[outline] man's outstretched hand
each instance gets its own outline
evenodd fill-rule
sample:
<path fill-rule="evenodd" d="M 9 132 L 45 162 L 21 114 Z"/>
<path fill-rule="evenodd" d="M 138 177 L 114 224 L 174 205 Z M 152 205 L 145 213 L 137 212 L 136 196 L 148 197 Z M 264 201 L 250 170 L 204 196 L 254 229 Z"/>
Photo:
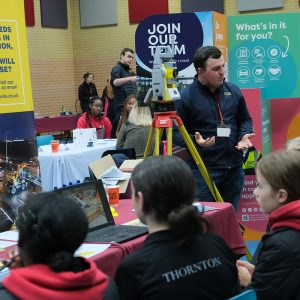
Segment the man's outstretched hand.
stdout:
<path fill-rule="evenodd" d="M 242 138 L 238 143 L 236 147 L 234 147 L 238 150 L 246 150 L 251 147 L 252 147 L 252 144 L 250 139 L 254 136 L 255 136 L 255 133 L 250 133 L 252 134 L 245 134 Z"/>
<path fill-rule="evenodd" d="M 200 145 L 202 147 L 209 147 L 214 145 L 215 143 L 215 138 L 214 136 L 209 138 L 204 139 L 199 132 L 195 132 L 195 139 L 198 145 Z"/>

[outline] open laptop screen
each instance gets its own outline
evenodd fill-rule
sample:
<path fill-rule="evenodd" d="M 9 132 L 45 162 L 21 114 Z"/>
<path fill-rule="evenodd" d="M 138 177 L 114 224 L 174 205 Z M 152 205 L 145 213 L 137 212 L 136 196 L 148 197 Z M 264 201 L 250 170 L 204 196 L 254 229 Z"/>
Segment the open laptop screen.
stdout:
<path fill-rule="evenodd" d="M 79 204 L 84 210 L 87 216 L 89 223 L 89 230 L 104 227 L 108 225 L 115 224 L 111 213 L 103 185 L 101 180 L 94 180 L 96 181 L 91 181 L 54 190 L 55 193 L 62 194 L 70 197 L 76 200 Z"/>

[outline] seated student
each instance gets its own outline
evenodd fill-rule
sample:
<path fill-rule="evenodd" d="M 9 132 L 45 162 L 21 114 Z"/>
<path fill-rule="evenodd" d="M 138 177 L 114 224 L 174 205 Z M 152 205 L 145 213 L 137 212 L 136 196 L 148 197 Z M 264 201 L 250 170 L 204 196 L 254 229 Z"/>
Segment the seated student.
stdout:
<path fill-rule="evenodd" d="M 94 262 L 80 257 L 75 257 L 74 253 L 84 240 L 88 229 L 88 221 L 84 212 L 74 200 L 64 196 L 58 196 L 52 193 L 40 193 L 27 200 L 25 205 L 19 211 L 16 223 L 19 230 L 19 237 L 18 244 L 20 256 L 16 257 L 16 262 L 0 288 L 0 299 L 70 299 L 74 300 L 89 299 L 118 299 L 117 290 L 111 281 L 99 270 Z"/>
<path fill-rule="evenodd" d="M 258 163 L 256 168 L 258 185 L 254 192 L 254 194 L 263 212 L 270 214 L 269 220 L 270 230 L 262 239 L 257 259 L 256 265 L 241 261 L 237 261 L 240 282 L 243 287 L 253 288 L 256 292 L 259 300 L 283 300 L 300 299 L 300 289 L 299 285 L 300 271 L 300 161 L 300 151 L 294 150 L 286 150 L 288 151 L 275 152 L 265 156 Z"/>
<path fill-rule="evenodd" d="M 196 190 L 195 181 L 191 170 L 187 164 L 179 158 L 168 156 L 149 157 L 136 166 L 132 175 L 132 200 L 134 209 L 140 221 L 148 225 L 149 234 L 144 243 L 143 248 L 125 257 L 118 269 L 116 275 L 116 281 L 119 291 L 120 299 L 142 300 L 154 299 L 158 300 L 163 299 L 181 300 L 198 299 L 227 299 L 239 292 L 239 285 L 237 271 L 235 265 L 236 256 L 220 237 L 206 233 L 208 225 L 196 208 L 192 205 Z"/>
<path fill-rule="evenodd" d="M 97 132 L 97 138 L 110 138 L 112 127 L 111 123 L 108 118 L 107 118 L 103 112 L 103 102 L 100 97 L 96 96 L 98 97 L 91 97 L 89 103 L 89 107 L 88 111 L 83 114 L 78 120 L 77 124 L 77 128 L 96 128 Z"/>
<path fill-rule="evenodd" d="M 289 140 L 288 141 L 285 145 L 285 149 L 288 150 L 300 150 L 300 136 Z M 255 265 L 257 262 L 257 257 L 259 252 L 262 245 L 262 241 L 261 240 L 256 248 L 255 253 L 254 253 L 252 258 L 251 263 Z M 266 232 L 269 232 L 270 230 L 270 224 L 268 223 L 267 225 Z"/>
<path fill-rule="evenodd" d="M 152 117 L 151 112 L 149 107 L 140 106 L 136 103 L 129 114 L 127 122 L 123 124 L 118 135 L 116 147 L 117 150 L 122 149 L 134 148 L 136 153 L 136 159 L 143 158 L 152 122 Z M 122 164 L 124 160 L 129 159 L 123 154 L 115 154 L 112 156 L 118 168 Z M 151 146 L 150 153 L 153 153 L 154 147 L 154 138 Z"/>
<path fill-rule="evenodd" d="M 127 96 L 125 100 L 123 110 L 121 115 L 120 118 L 117 128 L 116 133 L 117 138 L 119 133 L 121 126 L 126 123 L 128 119 L 129 114 L 136 103 L 136 95 L 132 94 L 131 94 Z"/>

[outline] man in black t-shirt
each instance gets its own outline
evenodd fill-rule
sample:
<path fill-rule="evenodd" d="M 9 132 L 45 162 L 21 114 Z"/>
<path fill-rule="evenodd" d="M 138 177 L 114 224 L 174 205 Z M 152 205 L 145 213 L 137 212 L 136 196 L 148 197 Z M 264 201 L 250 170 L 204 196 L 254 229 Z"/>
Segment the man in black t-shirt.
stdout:
<path fill-rule="evenodd" d="M 136 94 L 136 89 L 135 85 L 136 81 L 136 76 L 130 76 L 130 66 L 134 57 L 134 51 L 129 48 L 124 48 L 121 52 L 119 62 L 113 68 L 111 72 L 111 83 L 113 90 L 115 105 L 115 115 L 113 123 L 112 133 L 112 137 L 114 137 L 119 119 L 122 112 L 125 100 L 128 95 L 132 94 Z"/>

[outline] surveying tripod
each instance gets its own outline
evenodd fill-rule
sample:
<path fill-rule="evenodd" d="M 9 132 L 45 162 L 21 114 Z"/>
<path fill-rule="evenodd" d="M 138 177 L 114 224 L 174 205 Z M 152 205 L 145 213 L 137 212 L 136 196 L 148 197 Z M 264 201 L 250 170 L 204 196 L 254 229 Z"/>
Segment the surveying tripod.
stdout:
<path fill-rule="evenodd" d="M 224 202 L 217 188 L 214 183 L 211 179 L 205 166 L 194 144 L 185 128 L 183 123 L 180 117 L 178 116 L 176 110 L 172 111 L 160 112 L 155 112 L 148 138 L 146 146 L 144 156 L 145 160 L 149 155 L 150 148 L 153 140 L 153 136 L 156 128 L 155 141 L 154 156 L 158 156 L 160 153 L 160 148 L 161 140 L 164 129 L 166 129 L 167 139 L 167 152 L 170 157 L 172 154 L 172 134 L 173 122 L 181 134 L 188 149 L 195 162 L 201 173 L 206 183 L 216 202 Z"/>
<path fill-rule="evenodd" d="M 153 156 L 159 156 L 160 152 L 161 139 L 165 128 L 167 137 L 167 152 L 168 156 L 172 156 L 172 135 L 173 123 L 175 124 L 182 136 L 187 147 L 208 187 L 216 202 L 224 202 L 216 186 L 210 177 L 206 167 L 201 157 L 189 135 L 181 119 L 177 114 L 176 110 L 170 110 L 172 111 L 155 112 L 148 138 L 146 146 L 144 155 L 144 159 L 148 158 L 153 138 L 155 132 L 155 146 Z M 252 256 L 247 246 L 245 246 L 247 259 L 250 263 Z M 239 224 L 243 232 L 243 226 L 239 223 Z"/>

